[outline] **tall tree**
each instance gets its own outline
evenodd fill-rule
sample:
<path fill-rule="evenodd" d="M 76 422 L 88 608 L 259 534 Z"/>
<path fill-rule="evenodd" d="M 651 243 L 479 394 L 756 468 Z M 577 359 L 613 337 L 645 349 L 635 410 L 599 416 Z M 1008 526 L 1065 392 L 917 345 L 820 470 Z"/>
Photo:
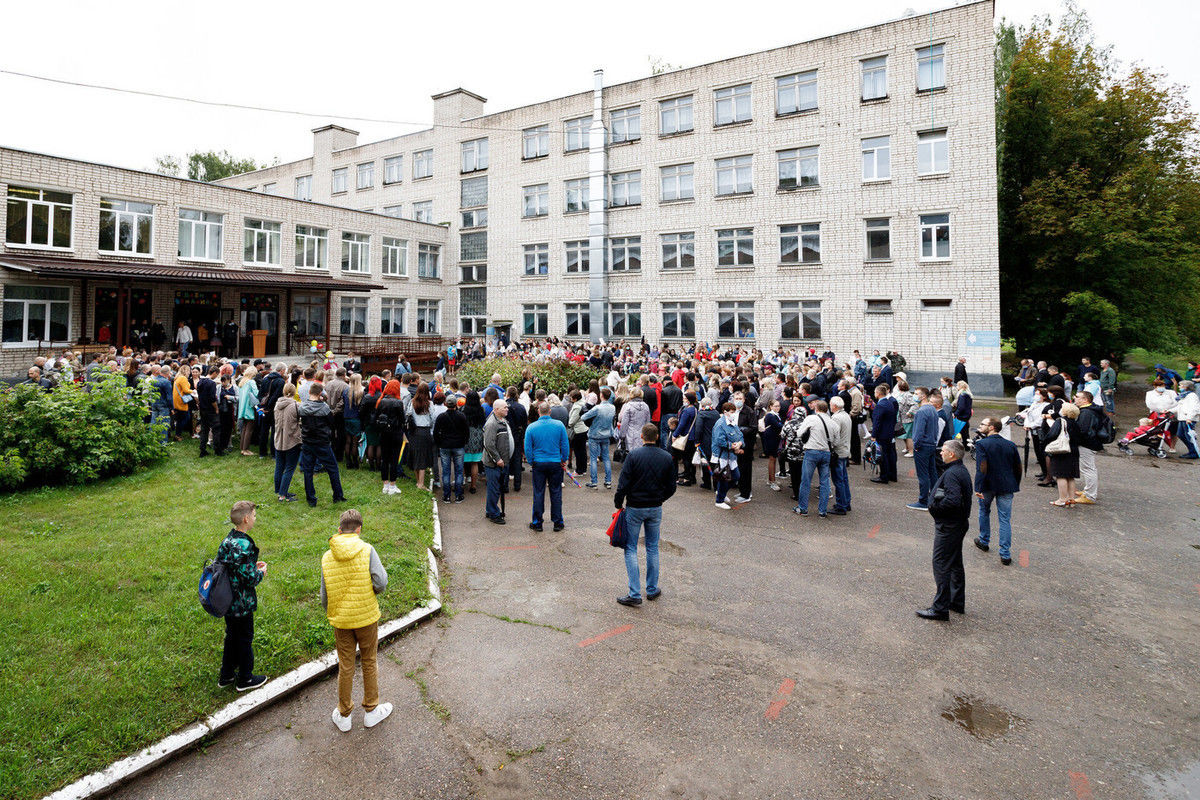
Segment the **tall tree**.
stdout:
<path fill-rule="evenodd" d="M 211 182 L 233 175 L 256 170 L 260 166 L 252 159 L 241 159 L 233 157 L 227 150 L 218 151 L 193 152 L 188 154 L 186 162 L 186 177 L 190 179 Z M 174 156 L 167 155 L 156 157 L 155 171 L 165 175 L 179 176 L 183 168 Z"/>

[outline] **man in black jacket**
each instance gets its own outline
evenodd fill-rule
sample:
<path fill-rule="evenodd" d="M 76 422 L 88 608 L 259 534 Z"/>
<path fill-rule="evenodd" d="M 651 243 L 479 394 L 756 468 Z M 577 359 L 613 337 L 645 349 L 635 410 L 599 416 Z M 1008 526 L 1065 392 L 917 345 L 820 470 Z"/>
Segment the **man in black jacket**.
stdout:
<path fill-rule="evenodd" d="M 752 404 L 746 401 L 744 390 L 734 392 L 732 401 L 737 409 L 737 424 L 744 441 L 743 449 L 737 456 L 739 475 L 739 496 L 732 502 L 739 503 L 749 502 L 752 498 L 753 483 L 754 449 L 758 431 L 757 424 L 758 420 Z"/>
<path fill-rule="evenodd" d="M 948 621 L 950 611 L 965 613 L 965 573 L 962 557 L 963 540 L 969 528 L 973 489 L 970 473 L 961 462 L 966 449 L 958 439 L 951 439 L 942 446 L 941 456 L 947 467 L 930 492 L 929 511 L 934 520 L 935 530 L 932 565 L 937 590 L 932 607 L 915 612 L 924 619 Z"/>
<path fill-rule="evenodd" d="M 662 516 L 662 504 L 676 492 L 674 460 L 670 454 L 656 446 L 659 436 L 658 426 L 648 422 L 642 427 L 641 435 L 644 446 L 632 451 L 622 467 L 614 500 L 616 509 L 624 507 L 627 538 L 624 552 L 629 584 L 629 593 L 617 599 L 618 603 L 628 606 L 638 606 L 642 603 L 637 548 L 638 541 L 643 525 L 645 530 L 646 568 L 646 600 L 655 600 L 662 594 L 659 585 L 659 539 Z"/>
<path fill-rule="evenodd" d="M 211 370 L 211 375 L 205 374 L 197 381 L 197 405 L 200 417 L 200 438 L 199 457 L 206 457 L 210 435 L 215 454 L 219 456 L 224 454 L 221 433 L 218 400 L 219 386 L 215 380 L 217 367 L 213 366 Z"/>
<path fill-rule="evenodd" d="M 523 445 L 525 431 L 528 425 L 529 417 L 526 409 L 518 400 L 518 394 L 516 386 L 510 386 L 506 392 L 506 396 L 508 407 L 508 423 L 514 439 L 514 450 L 509 465 L 509 474 L 511 478 L 513 492 L 520 492 L 522 482 L 524 450 Z"/>
<path fill-rule="evenodd" d="M 465 448 L 469 434 L 469 425 L 465 416 L 455 401 L 448 400 L 446 411 L 439 415 L 435 421 L 432 433 L 435 445 L 440 451 L 442 476 L 441 481 L 443 502 L 450 502 L 452 488 L 454 493 L 455 502 L 463 502 L 463 481 Z"/>
<path fill-rule="evenodd" d="M 675 385 L 671 379 L 667 378 L 663 381 L 661 393 L 660 434 L 659 442 L 665 450 L 669 434 L 669 420 L 673 417 L 677 417 L 683 406 L 683 394 L 681 389 Z"/>
<path fill-rule="evenodd" d="M 287 380 L 285 376 L 286 366 L 281 364 L 265 376 L 260 387 L 260 400 L 259 405 L 263 412 L 259 422 L 259 457 L 266 457 L 274 453 L 273 443 L 275 422 L 274 417 L 274 410 L 281 396 Z"/>
<path fill-rule="evenodd" d="M 321 398 L 323 389 L 320 384 L 314 383 L 309 387 L 309 397 L 300 404 L 299 415 L 302 441 L 298 465 L 303 474 L 307 501 L 310 508 L 318 505 L 313 481 L 314 472 L 323 470 L 329 474 L 334 503 L 345 502 L 337 462 L 332 451 L 332 414 L 328 405 Z"/>

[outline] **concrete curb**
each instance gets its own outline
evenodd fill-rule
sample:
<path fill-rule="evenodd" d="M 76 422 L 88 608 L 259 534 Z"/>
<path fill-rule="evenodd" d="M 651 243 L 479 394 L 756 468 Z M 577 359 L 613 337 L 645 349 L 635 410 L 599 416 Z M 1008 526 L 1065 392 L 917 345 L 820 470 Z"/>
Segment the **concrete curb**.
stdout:
<path fill-rule="evenodd" d="M 221 731 L 271 705 L 337 669 L 337 653 L 330 652 L 287 673 L 217 711 L 206 719 L 169 736 L 133 755 L 120 760 L 104 769 L 86 776 L 44 798 L 44 800 L 84 800 L 110 792 L 141 774 L 196 746 L 203 738 Z M 427 548 L 429 571 L 428 585 L 432 598 L 424 607 L 415 608 L 403 617 L 383 623 L 379 629 L 379 640 L 381 644 L 439 613 L 442 607 L 439 570 L 434 552 Z M 440 555 L 441 541 L 440 528 L 435 503 L 434 510 L 435 545 Z"/>
<path fill-rule="evenodd" d="M 433 500 L 432 512 L 433 522 L 433 539 L 432 550 L 437 556 L 442 556 L 442 536 L 438 506 L 437 501 Z"/>

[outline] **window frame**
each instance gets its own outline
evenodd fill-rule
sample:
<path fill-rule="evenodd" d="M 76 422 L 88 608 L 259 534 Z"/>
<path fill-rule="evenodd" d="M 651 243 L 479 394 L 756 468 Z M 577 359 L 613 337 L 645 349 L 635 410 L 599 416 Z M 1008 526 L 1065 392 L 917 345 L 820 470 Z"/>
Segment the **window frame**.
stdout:
<path fill-rule="evenodd" d="M 695 173 L 694 162 L 673 164 L 660 167 L 660 202 L 681 202 L 695 199 Z M 668 186 L 672 186 L 672 191 L 668 191 Z M 684 193 L 684 186 L 686 182 L 686 193 Z M 675 171 L 669 175 L 668 171 Z"/>
<path fill-rule="evenodd" d="M 416 335 L 420 336 L 424 335 L 435 336 L 440 335 L 441 326 L 440 313 L 440 299 L 418 298 L 416 302 Z"/>
<path fill-rule="evenodd" d="M 610 144 L 621 144 L 641 140 L 641 108 L 640 104 L 611 110 L 609 114 L 609 138 Z M 618 128 L 622 130 L 618 135 Z"/>
<path fill-rule="evenodd" d="M 823 340 L 822 300 L 783 300 L 779 301 L 780 313 L 780 340 L 788 342 L 818 342 Z M 789 312 L 795 314 L 796 336 L 787 336 L 785 317 Z M 809 326 L 809 315 L 815 310 L 816 318 L 816 335 L 808 335 L 812 330 Z"/>
<path fill-rule="evenodd" d="M 342 231 L 340 239 L 341 245 L 341 271 L 354 274 L 367 274 L 371 273 L 370 256 L 371 234 L 348 231 Z"/>
<path fill-rule="evenodd" d="M 486 336 L 487 320 L 487 287 L 481 283 L 461 287 L 458 294 L 459 306 L 460 334 L 470 336 Z M 483 303 L 483 313 L 464 313 L 467 309 L 463 297 L 468 292 L 474 293 L 482 291 Z"/>
<path fill-rule="evenodd" d="M 6 247 L 59 252 L 72 252 L 74 248 L 75 201 L 76 193 L 36 186 L 10 184 L 6 188 L 6 227 L 4 243 Z M 25 242 L 16 242 L 8 240 L 8 227 L 13 219 L 12 214 L 7 212 L 8 207 L 15 203 L 22 203 L 25 207 Z M 46 222 L 47 244 L 40 244 L 32 242 L 35 219 L 34 206 L 46 206 Z M 67 209 L 67 225 L 68 241 L 67 245 L 55 245 L 55 221 L 62 208 Z M 48 194 L 69 196 L 71 200 L 70 204 L 46 199 Z M 37 198 L 12 195 L 13 190 L 39 193 Z"/>
<path fill-rule="evenodd" d="M 348 192 L 348 167 L 340 167 L 331 169 L 331 194 L 335 195 Z"/>
<path fill-rule="evenodd" d="M 891 241 L 891 217 L 872 217 L 864 219 L 864 262 L 869 263 L 887 263 L 893 260 Z M 877 232 L 882 231 L 886 232 L 887 238 L 887 255 L 883 257 L 871 257 L 871 234 L 872 230 Z M 877 224 L 873 227 L 871 223 L 879 223 L 883 222 L 887 224 L 881 227 Z"/>
<path fill-rule="evenodd" d="M 934 44 L 917 47 L 915 51 L 916 57 L 916 92 L 921 93 L 928 93 L 946 89 L 946 71 L 945 42 Z M 930 85 L 922 87 L 922 72 L 928 66 Z M 940 67 L 941 83 L 932 83 L 937 76 L 937 72 Z M 922 56 L 926 52 L 929 56 Z"/>
<path fill-rule="evenodd" d="M 548 336 L 548 303 L 523 303 L 522 308 L 522 338 L 529 337 L 543 337 Z M 532 319 L 534 325 L 529 324 Z"/>
<path fill-rule="evenodd" d="M 660 136 L 674 136 L 693 132 L 695 128 L 695 95 L 690 93 L 658 101 L 659 107 L 658 119 Z M 683 127 L 682 119 L 686 108 L 687 126 Z M 669 114 L 674 120 L 673 126 L 669 126 L 667 120 Z"/>
<path fill-rule="evenodd" d="M 640 302 L 615 302 L 608 305 L 607 313 L 609 324 L 610 338 L 631 337 L 640 337 L 642 333 L 642 315 Z M 618 331 L 618 318 L 622 324 Z"/>
<path fill-rule="evenodd" d="M 297 176 L 294 180 L 294 199 L 302 201 L 312 201 L 312 174 L 301 176 Z"/>
<path fill-rule="evenodd" d="M 564 240 L 565 259 L 564 266 L 566 275 L 585 275 L 590 273 L 590 239 L 580 239 L 578 240 Z"/>
<path fill-rule="evenodd" d="M 156 254 L 154 244 L 154 220 L 156 204 L 137 200 L 101 196 L 100 201 L 99 227 L 98 225 L 99 241 L 103 239 L 105 226 L 104 219 L 106 213 L 113 217 L 113 249 L 105 249 L 98 243 L 97 251 L 101 254 L 141 258 L 154 258 Z M 122 215 L 132 217 L 131 229 L 134 235 L 132 250 L 124 250 L 119 247 Z M 145 251 L 138 250 L 143 239 L 140 232 L 140 223 L 144 218 L 149 220 L 149 232 L 147 236 L 149 249 Z M 149 211 L 129 208 L 132 205 L 149 207 Z M 113 204 L 122 204 L 122 208 L 106 207 L 104 203 Z"/>
<path fill-rule="evenodd" d="M 929 212 L 918 214 L 919 242 L 919 262 L 926 263 L 948 262 L 952 260 L 953 248 L 952 215 L 948 212 Z M 926 255 L 926 232 L 930 232 L 931 255 Z M 938 253 L 940 241 L 945 242 L 945 256 Z M 944 239 L 939 239 L 939 232 L 944 228 Z"/>
<path fill-rule="evenodd" d="M 743 155 L 726 157 L 715 159 L 715 197 L 723 197 L 747 196 L 754 194 L 753 181 L 753 154 L 745 154 Z M 722 175 L 726 173 L 731 173 L 732 177 L 731 185 L 733 187 L 731 191 L 721 192 Z M 747 180 L 748 189 L 742 189 L 741 179 L 743 169 Z"/>
<path fill-rule="evenodd" d="M 753 94 L 751 81 L 740 84 L 713 89 L 714 113 L 714 128 L 729 126 L 753 121 Z M 729 119 L 722 121 L 722 106 L 728 106 Z M 744 99 L 744 109 L 740 101 Z M 739 115 L 744 111 L 745 117 Z"/>
<path fill-rule="evenodd" d="M 819 108 L 819 95 L 818 70 L 817 68 L 775 77 L 775 111 L 776 117 L 785 117 L 815 111 Z M 794 94 L 794 107 L 785 109 L 782 100 L 785 92 Z M 806 87 L 812 86 L 812 105 L 802 105 Z"/>
<path fill-rule="evenodd" d="M 479 137 L 471 140 L 461 141 L 460 146 L 460 174 L 467 174 L 486 170 L 489 166 L 488 137 Z"/>
<path fill-rule="evenodd" d="M 813 189 L 820 188 L 820 145 L 815 145 L 799 147 L 776 151 L 777 159 L 777 189 L 783 191 L 790 191 L 800 189 Z M 783 173 L 785 164 L 794 164 L 795 176 L 789 179 L 785 179 Z M 815 162 L 816 168 L 811 181 L 805 173 L 805 165 L 811 162 Z M 785 180 L 793 181 L 790 185 L 785 184 Z"/>
<path fill-rule="evenodd" d="M 549 242 L 544 242 L 523 244 L 523 277 L 545 277 L 549 275 Z"/>
<path fill-rule="evenodd" d="M 473 263 L 478 262 L 486 262 L 488 258 L 489 237 L 487 230 L 475 230 L 464 232 L 460 231 L 459 238 L 459 262 Z M 477 249 L 478 252 L 468 254 L 468 247 Z M 482 240 L 482 249 L 479 248 L 479 240 Z"/>
<path fill-rule="evenodd" d="M 328 270 L 329 234 L 329 229 L 315 226 L 296 224 L 294 232 L 294 265 L 297 269 Z M 310 240 L 313 244 L 316 263 L 312 265 L 307 264 Z"/>
<path fill-rule="evenodd" d="M 550 146 L 550 127 L 547 123 L 523 129 L 522 134 L 522 160 L 527 161 L 549 156 Z M 531 151 L 531 143 L 533 146 Z"/>
<path fill-rule="evenodd" d="M 408 278 L 407 258 L 408 250 L 408 240 L 397 237 L 382 236 L 381 245 L 381 273 L 384 277 L 403 278 Z"/>
<path fill-rule="evenodd" d="M 0 320 L 4 317 L 4 310 L 10 304 L 21 304 L 21 339 L 12 341 L 3 341 L 2 329 L 0 329 L 0 347 L 7 349 L 35 348 L 45 343 L 53 345 L 65 345 L 70 343 L 74 309 L 75 291 L 71 285 L 51 284 L 17 284 L 13 283 L 6 286 L 3 300 L 0 304 Z M 53 305 L 60 305 L 66 307 L 66 335 L 62 340 L 46 339 L 28 339 L 30 318 L 29 309 L 30 304 L 44 305 L 44 317 L 43 330 L 49 337 L 53 316 Z M 66 290 L 68 299 L 33 299 L 12 297 L 13 290 L 19 287 L 33 289 L 51 289 Z"/>
<path fill-rule="evenodd" d="M 200 209 L 181 206 L 177 210 L 177 217 L 179 232 L 179 237 L 177 241 L 177 256 L 180 260 L 210 263 L 224 263 L 223 249 L 224 245 L 224 214 Z M 204 230 L 205 256 L 194 255 L 194 247 L 197 227 Z M 181 251 L 184 238 L 183 229 L 185 225 L 191 230 L 190 237 L 193 248 L 192 255 L 183 255 Z M 208 254 L 209 248 L 209 234 L 212 229 L 216 230 L 217 237 L 216 248 L 217 252 L 215 256 Z M 201 214 L 201 219 L 185 218 L 181 216 L 186 212 Z M 203 219 L 207 216 L 216 216 L 216 221 Z"/>
<path fill-rule="evenodd" d="M 756 339 L 755 300 L 725 300 L 717 302 L 717 338 L 723 340 L 729 340 Z M 732 321 L 734 325 L 734 334 L 730 336 L 721 334 L 722 318 L 723 314 L 732 314 Z M 749 322 L 750 336 L 742 336 L 743 325 L 747 320 Z"/>
<path fill-rule="evenodd" d="M 891 181 L 891 160 L 890 156 L 891 146 L 891 134 L 885 134 L 878 136 L 864 137 L 860 139 L 860 146 L 862 169 L 862 183 L 878 183 Z M 867 175 L 868 156 L 873 170 L 871 176 Z M 880 175 L 881 163 L 886 169 L 886 175 Z M 878 144 L 881 140 L 885 144 Z"/>
<path fill-rule="evenodd" d="M 947 175 L 950 171 L 948 128 L 935 129 L 917 132 L 917 176 L 921 177 Z M 927 148 L 929 152 L 929 163 L 932 169 L 925 171 L 921 171 L 922 153 Z M 937 155 L 939 141 L 944 161 L 944 168 L 937 169 Z"/>
<path fill-rule="evenodd" d="M 256 218 L 243 217 L 243 223 L 242 262 L 244 266 L 281 268 L 282 223 Z M 254 253 L 258 255 L 259 234 L 266 234 L 266 252 L 268 257 L 266 261 L 245 259 L 247 234 L 254 234 Z M 257 223 L 260 227 L 254 227 L 251 223 Z M 276 228 L 266 227 L 272 225 Z M 274 260 L 270 259 L 274 254 Z"/>
<path fill-rule="evenodd" d="M 661 268 L 665 271 L 675 272 L 693 270 L 695 269 L 695 231 L 683 231 L 660 234 L 660 248 Z M 668 256 L 668 248 L 673 248 L 675 252 Z M 671 261 L 679 262 L 676 266 L 669 266 Z M 684 264 L 685 259 L 689 260 L 690 264 Z"/>
<path fill-rule="evenodd" d="M 406 336 L 406 327 L 407 299 L 399 297 L 389 297 L 385 296 L 380 298 L 380 319 L 379 336 Z M 396 328 L 397 309 L 399 313 L 399 330 L 385 330 L 385 324 L 389 328 Z"/>
<path fill-rule="evenodd" d="M 780 264 L 788 266 L 814 266 L 822 264 L 821 253 L 821 222 L 804 222 L 779 225 L 780 251 Z M 789 251 L 783 240 L 793 238 L 796 242 L 795 249 L 796 259 L 789 259 L 785 256 Z M 805 245 L 805 239 L 811 240 L 814 235 L 816 239 L 816 247 L 812 248 Z M 811 250 L 818 256 L 814 259 L 807 259 L 805 254 Z M 786 229 L 796 229 L 791 231 Z"/>
<path fill-rule="evenodd" d="M 422 150 L 413 152 L 412 162 L 413 174 L 413 180 L 432 178 L 434 170 L 433 148 L 427 148 Z M 419 170 L 426 170 L 420 173 Z"/>
<path fill-rule="evenodd" d="M 870 299 L 864 298 L 864 315 L 894 315 L 893 299 L 879 298 Z M 875 304 L 874 308 L 871 304 Z M 886 306 L 882 305 L 886 303 Z"/>
<path fill-rule="evenodd" d="M 564 304 L 564 335 L 568 337 L 590 337 L 590 302 L 569 302 Z M 575 327 L 574 333 L 572 329 L 573 322 Z"/>
<path fill-rule="evenodd" d="M 609 237 L 609 273 L 638 273 L 642 270 L 641 235 L 631 235 L 629 236 Z M 629 265 L 631 261 L 636 261 L 636 266 Z"/>
<path fill-rule="evenodd" d="M 423 201 L 413 201 L 413 220 L 427 224 L 433 224 L 433 200 L 427 200 Z M 422 219 L 422 216 L 427 216 L 427 219 Z"/>
<path fill-rule="evenodd" d="M 441 280 L 441 244 L 418 241 L 417 277 L 420 279 Z M 432 269 L 429 268 L 432 261 Z"/>
<path fill-rule="evenodd" d="M 735 228 L 716 229 L 717 253 L 716 265 L 718 269 L 734 269 L 751 267 L 755 266 L 754 257 L 754 227 L 733 227 Z M 726 256 L 722 254 L 722 245 L 731 245 L 732 249 L 729 255 L 730 263 L 721 263 Z M 743 249 L 743 245 L 749 242 L 748 256 L 749 260 L 742 260 L 746 253 Z"/>
<path fill-rule="evenodd" d="M 860 59 L 860 101 L 865 103 L 886 100 L 888 96 L 888 53 Z M 867 87 L 868 75 L 872 79 L 872 90 L 878 89 L 878 76 L 882 72 L 882 94 L 867 95 Z M 882 62 L 881 66 L 878 62 Z"/>
<path fill-rule="evenodd" d="M 385 186 L 402 183 L 403 181 L 403 153 L 398 155 L 388 156 L 383 159 L 384 166 L 383 185 Z"/>
<path fill-rule="evenodd" d="M 590 146 L 589 141 L 592 119 L 591 115 L 564 120 L 564 152 L 570 153 L 588 150 Z M 575 147 L 571 147 L 572 141 L 577 136 L 580 143 Z"/>
<path fill-rule="evenodd" d="M 634 207 L 642 205 L 642 192 L 641 169 L 610 173 L 609 186 L 610 184 L 609 203 L 610 208 Z M 620 195 L 621 202 L 617 202 Z"/>
<path fill-rule="evenodd" d="M 694 340 L 696 336 L 695 320 L 696 310 L 696 301 L 660 301 L 661 311 L 661 334 L 663 339 L 671 339 Z M 668 322 L 673 316 L 677 333 L 668 333 Z M 691 333 L 687 333 L 684 329 L 684 323 L 685 319 L 690 321 Z"/>
<path fill-rule="evenodd" d="M 585 178 L 564 179 L 564 191 L 565 197 L 564 214 L 588 212 L 590 204 L 590 178 Z M 577 209 L 572 207 L 572 191 L 578 192 L 579 200 Z"/>
<path fill-rule="evenodd" d="M 374 183 L 375 161 L 370 161 L 356 164 L 356 191 L 370 190 L 374 188 Z"/>
<path fill-rule="evenodd" d="M 522 219 L 529 219 L 549 216 L 549 183 L 544 183 L 522 186 Z"/>
<path fill-rule="evenodd" d="M 369 298 L 354 294 L 345 294 L 340 297 L 339 304 L 339 334 L 344 335 L 367 335 L 369 316 Z M 355 331 L 354 328 L 359 321 L 358 317 L 361 311 L 361 331 Z"/>

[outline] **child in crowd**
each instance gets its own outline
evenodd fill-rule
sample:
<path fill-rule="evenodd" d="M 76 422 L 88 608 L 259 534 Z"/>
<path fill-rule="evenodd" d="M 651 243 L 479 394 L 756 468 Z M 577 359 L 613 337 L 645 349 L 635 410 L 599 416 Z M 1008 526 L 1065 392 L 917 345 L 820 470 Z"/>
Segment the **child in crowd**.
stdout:
<path fill-rule="evenodd" d="M 376 596 L 386 589 L 388 576 L 375 549 L 360 538 L 363 522 L 361 512 L 351 509 L 341 515 L 338 530 L 329 540 L 330 549 L 323 556 L 321 566 L 320 598 L 334 631 L 338 663 L 338 705 L 332 713 L 332 721 L 340 731 L 347 732 L 351 729 L 352 697 L 356 649 L 362 654 L 364 727 L 372 728 L 391 714 L 391 703 L 379 703 L 377 677 L 378 623 L 380 612 Z"/>
<path fill-rule="evenodd" d="M 1138 427 L 1130 431 L 1123 437 L 1123 441 L 1127 443 L 1151 430 L 1154 426 L 1154 422 L 1149 418 L 1140 418 L 1138 422 Z"/>
<path fill-rule="evenodd" d="M 248 533 L 255 523 L 256 504 L 250 501 L 238 501 L 231 507 L 230 518 L 233 527 L 218 548 L 216 560 L 226 565 L 232 592 L 232 605 L 224 618 L 226 628 L 221 670 L 218 681 L 218 687 L 235 686 L 238 692 L 254 689 L 268 682 L 266 676 L 253 674 L 254 662 L 253 644 L 254 614 L 257 608 L 256 587 L 266 575 L 267 565 L 258 559 L 260 551 Z"/>

